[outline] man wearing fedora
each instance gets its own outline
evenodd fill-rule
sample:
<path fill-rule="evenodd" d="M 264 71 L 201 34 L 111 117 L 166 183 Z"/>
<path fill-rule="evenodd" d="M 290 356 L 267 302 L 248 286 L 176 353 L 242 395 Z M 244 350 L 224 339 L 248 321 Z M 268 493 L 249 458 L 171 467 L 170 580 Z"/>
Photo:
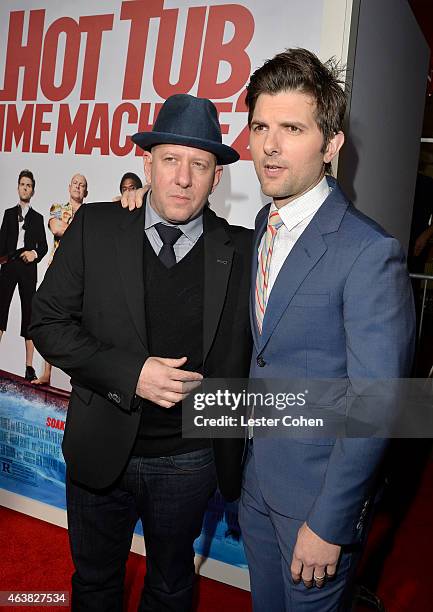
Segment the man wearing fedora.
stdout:
<path fill-rule="evenodd" d="M 184 612 L 192 608 L 194 540 L 200 533 L 207 502 L 217 486 L 229 501 L 238 498 L 240 491 L 242 441 L 183 439 L 181 429 L 181 402 L 187 382 L 191 387 L 204 377 L 247 377 L 251 351 L 248 311 L 249 274 L 251 255 L 251 231 L 230 225 L 208 208 L 208 198 L 220 181 L 224 165 L 235 162 L 239 157 L 235 150 L 223 144 L 215 106 L 208 100 L 182 94 L 170 97 L 162 107 L 152 132 L 134 134 L 132 140 L 144 150 L 144 172 L 150 187 L 144 206 L 131 212 L 111 202 L 81 207 L 66 234 L 35 298 L 31 334 L 41 355 L 71 376 L 72 391 L 63 445 L 67 469 L 67 507 L 71 550 L 76 572 L 72 579 L 72 610 L 122 610 L 123 601 L 123 578 L 136 520 L 142 519 L 146 551 L 147 573 L 139 610 Z"/>

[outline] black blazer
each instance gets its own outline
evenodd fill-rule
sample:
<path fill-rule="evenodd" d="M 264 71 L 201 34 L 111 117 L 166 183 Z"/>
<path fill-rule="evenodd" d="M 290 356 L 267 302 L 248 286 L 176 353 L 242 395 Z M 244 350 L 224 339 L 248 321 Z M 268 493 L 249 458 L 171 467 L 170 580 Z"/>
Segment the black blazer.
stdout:
<path fill-rule="evenodd" d="M 62 369 L 71 376 L 72 391 L 64 437 L 63 451 L 71 477 L 93 488 L 107 487 L 116 480 L 127 463 L 139 426 L 141 402 L 135 398 L 135 387 L 144 362 L 148 356 L 146 330 L 143 258 L 145 206 L 132 212 L 112 203 L 98 203 L 80 208 L 62 240 L 59 248 L 34 299 L 30 333 L 38 350 L 52 364 Z M 253 231 L 240 227 L 232 226 L 205 207 L 204 214 L 205 286 L 204 293 L 204 375 L 211 377 L 248 377 L 252 343 L 248 312 L 249 279 Z M 220 490 L 227 499 L 236 499 L 240 494 L 242 440 L 214 440 L 214 450 Z"/>
<path fill-rule="evenodd" d="M 25 218 L 24 250 L 36 251 L 38 257 L 36 261 L 38 264 L 48 251 L 48 247 L 44 225 L 43 216 L 30 207 Z M 18 205 L 5 210 L 0 232 L 0 256 L 12 255 L 16 252 L 18 237 Z"/>

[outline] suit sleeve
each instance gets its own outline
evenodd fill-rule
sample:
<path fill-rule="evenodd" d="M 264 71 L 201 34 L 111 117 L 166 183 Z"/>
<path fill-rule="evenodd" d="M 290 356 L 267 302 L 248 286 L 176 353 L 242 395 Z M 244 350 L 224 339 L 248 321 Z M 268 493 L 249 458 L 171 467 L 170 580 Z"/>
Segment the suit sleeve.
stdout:
<path fill-rule="evenodd" d="M 43 216 L 41 215 L 37 217 L 38 224 L 37 239 L 37 243 L 35 249 L 38 259 L 38 264 L 46 254 L 48 250 L 48 246 L 46 236 L 44 225 Z"/>
<path fill-rule="evenodd" d="M 113 402 L 118 407 L 128 411 L 137 409 L 140 400 L 135 395 L 136 385 L 144 362 L 150 354 L 144 349 L 138 354 L 102 342 L 87 330 L 82 319 L 83 301 L 86 297 L 85 292 L 84 272 L 86 263 L 83 245 L 83 236 L 85 224 L 85 207 L 81 207 L 62 239 L 62 243 L 33 300 L 30 333 L 36 347 L 49 363 L 65 371 L 74 381 Z"/>
<path fill-rule="evenodd" d="M 7 254 L 7 216 L 5 211 L 0 229 L 0 256 L 3 256 Z"/>
<path fill-rule="evenodd" d="M 397 240 L 389 237 L 381 237 L 362 251 L 353 265 L 344 289 L 343 310 L 346 337 L 347 369 L 349 381 L 354 383 L 368 379 L 396 379 L 410 376 L 415 340 L 415 316 L 412 291 L 406 267 L 404 254 Z M 381 438 L 338 438 L 330 457 L 323 487 L 307 519 L 308 526 L 323 539 L 341 545 L 354 543 L 360 538 L 377 470 L 388 444 L 388 440 Z"/>

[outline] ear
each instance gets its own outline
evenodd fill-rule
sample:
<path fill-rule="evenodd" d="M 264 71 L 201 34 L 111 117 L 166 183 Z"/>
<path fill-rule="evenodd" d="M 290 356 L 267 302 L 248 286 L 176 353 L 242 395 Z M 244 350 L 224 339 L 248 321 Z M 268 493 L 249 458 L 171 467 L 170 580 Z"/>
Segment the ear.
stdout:
<path fill-rule="evenodd" d="M 324 163 L 328 163 L 332 161 L 338 153 L 344 143 L 344 132 L 340 131 L 335 134 L 328 144 L 326 150 L 324 154 Z"/>
<path fill-rule="evenodd" d="M 146 180 L 146 183 L 150 184 L 151 183 L 151 179 L 152 157 L 152 153 L 149 151 L 143 151 L 143 156 L 144 172 Z"/>
<path fill-rule="evenodd" d="M 213 192 L 219 183 L 221 179 L 223 172 L 223 166 L 219 165 L 218 164 L 215 168 L 213 183 L 212 188 L 210 193 L 214 193 Z"/>

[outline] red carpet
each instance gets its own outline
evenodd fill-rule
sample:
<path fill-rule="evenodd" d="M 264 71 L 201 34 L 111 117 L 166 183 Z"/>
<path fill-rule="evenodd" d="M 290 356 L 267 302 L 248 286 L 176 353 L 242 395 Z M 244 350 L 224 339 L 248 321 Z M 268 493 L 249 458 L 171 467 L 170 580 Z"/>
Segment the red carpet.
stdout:
<path fill-rule="evenodd" d="M 73 567 L 69 552 L 67 531 L 63 529 L 14 511 L 0 507 L 0 590 L 50 591 L 70 590 L 70 577 L 73 571 Z M 211 580 L 199 577 L 197 612 L 221 612 L 221 608 L 228 612 L 236 611 L 243 612 L 251 612 L 250 597 L 248 592 Z M 140 555 L 131 553 L 128 562 L 126 580 L 126 601 L 125 610 L 136 610 L 145 571 L 145 559 Z M 0 609 L 24 612 L 43 608 L 24 606 L 15 608 L 9 607 Z M 51 611 L 65 611 L 65 607 L 52 606 L 44 609 Z"/>
<path fill-rule="evenodd" d="M 430 559 L 433 546 L 433 465 L 431 460 L 423 475 L 413 501 L 401 519 L 394 534 L 395 517 L 386 509 L 381 512 L 375 521 L 371 534 L 362 573 L 363 582 L 373 587 L 380 596 L 388 612 L 431 612 L 433 608 L 433 582 Z M 0 507 L 0 549 L 1 553 L 0 590 L 68 590 L 72 566 L 69 554 L 66 530 Z M 197 612 L 251 612 L 249 593 L 205 578 L 199 578 Z M 131 554 L 128 564 L 126 583 L 127 610 L 135 610 L 145 570 L 145 560 L 139 555 Z M 18 607 L 20 611 L 34 610 L 34 607 Z M 67 609 L 53 606 L 47 609 L 60 611 Z"/>

